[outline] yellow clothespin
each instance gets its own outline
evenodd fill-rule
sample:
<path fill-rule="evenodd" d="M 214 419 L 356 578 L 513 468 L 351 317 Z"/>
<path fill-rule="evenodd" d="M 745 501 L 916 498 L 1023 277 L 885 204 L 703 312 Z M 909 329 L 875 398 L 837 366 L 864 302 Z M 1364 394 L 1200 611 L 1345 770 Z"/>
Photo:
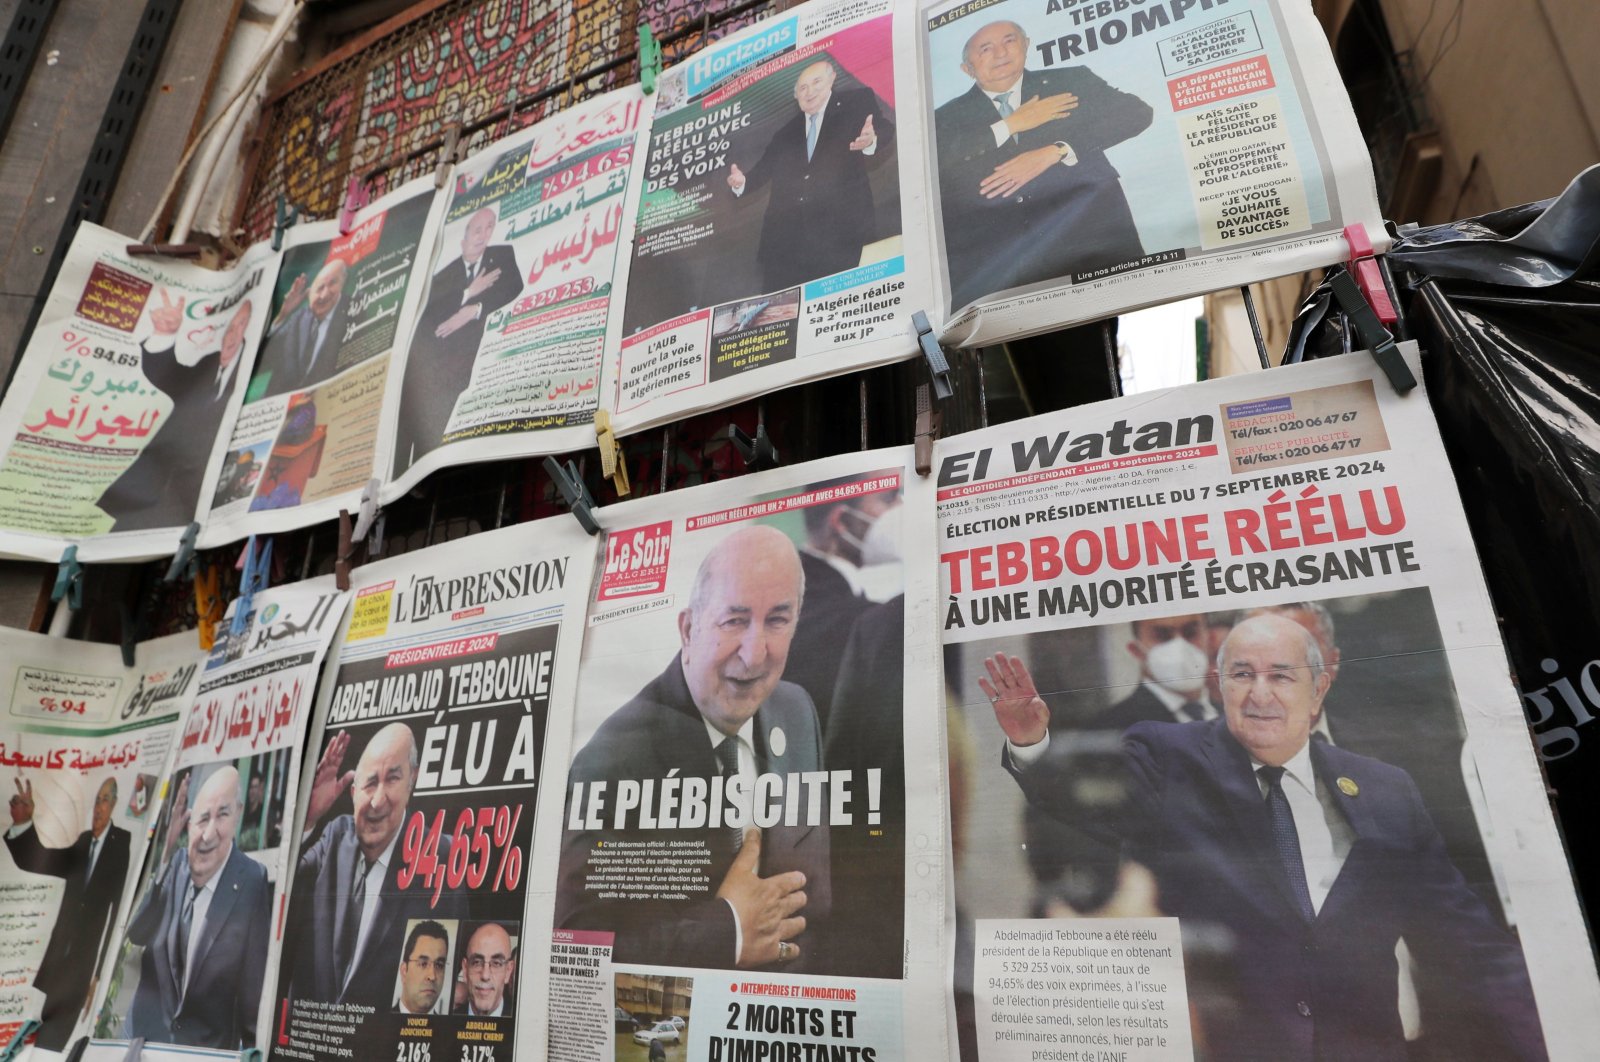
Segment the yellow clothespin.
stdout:
<path fill-rule="evenodd" d="M 630 489 L 625 459 L 620 445 L 612 429 L 609 414 L 606 410 L 597 410 L 594 416 L 595 427 L 601 459 L 603 476 L 612 480 L 618 496 L 628 496 Z"/>

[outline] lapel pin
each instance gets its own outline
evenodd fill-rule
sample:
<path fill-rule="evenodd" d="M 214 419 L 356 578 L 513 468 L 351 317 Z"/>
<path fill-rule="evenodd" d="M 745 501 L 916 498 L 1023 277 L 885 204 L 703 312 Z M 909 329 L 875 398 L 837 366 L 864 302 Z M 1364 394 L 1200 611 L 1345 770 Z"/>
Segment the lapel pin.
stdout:
<path fill-rule="evenodd" d="M 1350 797 L 1354 797 L 1358 795 L 1360 790 L 1358 784 L 1350 778 L 1341 776 L 1337 779 L 1336 784 L 1341 792 Z"/>
<path fill-rule="evenodd" d="M 768 738 L 768 744 L 771 754 L 776 757 L 780 757 L 784 755 L 787 743 L 785 733 L 781 727 L 774 727 L 770 732 Z"/>

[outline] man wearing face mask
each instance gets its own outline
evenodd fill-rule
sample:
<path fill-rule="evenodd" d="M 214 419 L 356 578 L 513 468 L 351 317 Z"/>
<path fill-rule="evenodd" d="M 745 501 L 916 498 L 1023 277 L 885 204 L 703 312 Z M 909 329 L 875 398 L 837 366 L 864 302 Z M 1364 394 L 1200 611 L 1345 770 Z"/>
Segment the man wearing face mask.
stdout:
<path fill-rule="evenodd" d="M 1219 715 L 1209 698 L 1206 683 L 1210 663 L 1205 648 L 1208 634 L 1205 616 L 1193 614 L 1134 621 L 1127 651 L 1140 662 L 1141 678 L 1140 686 L 1093 721 L 1095 728 L 1120 731 L 1139 722 L 1183 722 L 1211 720 Z"/>

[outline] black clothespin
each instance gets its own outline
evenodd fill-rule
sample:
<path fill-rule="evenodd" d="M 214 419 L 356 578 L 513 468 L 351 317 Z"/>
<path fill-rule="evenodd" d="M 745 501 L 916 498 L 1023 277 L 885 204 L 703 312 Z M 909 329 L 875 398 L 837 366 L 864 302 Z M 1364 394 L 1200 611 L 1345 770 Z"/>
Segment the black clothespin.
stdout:
<path fill-rule="evenodd" d="M 133 606 L 126 599 L 118 603 L 121 627 L 120 636 L 121 659 L 124 667 L 131 668 L 136 665 L 136 647 L 140 639 L 140 628 L 139 617 L 135 612 Z"/>
<path fill-rule="evenodd" d="M 933 444 L 939 438 L 942 427 L 942 412 L 933 407 L 929 385 L 918 385 L 915 395 L 916 411 L 914 446 L 914 467 L 918 476 L 925 477 L 932 472 Z"/>
<path fill-rule="evenodd" d="M 942 347 L 939 343 L 925 312 L 918 310 L 912 316 L 912 322 L 917 334 L 917 341 L 928 364 L 935 397 L 940 400 L 952 397 L 953 391 L 949 376 L 950 368 Z"/>
<path fill-rule="evenodd" d="M 569 462 L 564 465 L 552 457 L 545 457 L 543 464 L 546 472 L 552 479 L 579 523 L 588 534 L 594 535 L 600 533 L 600 528 L 592 513 L 594 502 L 577 471 L 576 466 Z"/>
<path fill-rule="evenodd" d="M 181 534 L 177 550 L 162 582 L 170 583 L 176 581 L 181 575 L 192 574 L 195 563 L 195 552 L 197 537 L 200 527 L 199 522 L 191 522 Z"/>
<path fill-rule="evenodd" d="M 758 471 L 777 467 L 780 462 L 779 454 L 766 431 L 764 424 L 758 423 L 754 439 L 735 424 L 730 423 L 728 427 L 728 437 L 738 451 L 746 467 L 754 471 Z"/>
<path fill-rule="evenodd" d="M 652 94 L 656 91 L 657 81 L 661 73 L 663 62 L 662 48 L 648 23 L 642 23 L 638 26 L 640 74 L 641 88 L 644 94 Z"/>
<path fill-rule="evenodd" d="M 369 204 L 370 198 L 365 179 L 361 175 L 353 173 L 348 178 L 345 195 L 340 209 L 338 221 L 338 230 L 341 235 L 348 234 L 359 211 Z"/>
<path fill-rule="evenodd" d="M 276 199 L 274 222 L 271 244 L 273 251 L 281 250 L 283 232 L 296 222 L 297 210 L 283 194 L 279 194 Z"/>
<path fill-rule="evenodd" d="M 21 1024 L 17 1032 L 0 1053 L 0 1062 L 11 1062 L 21 1049 L 28 1037 L 34 1035 L 42 1025 L 41 1021 L 37 1019 L 28 1019 Z"/>
<path fill-rule="evenodd" d="M 89 1039 L 87 1036 L 82 1036 L 73 1042 L 71 1047 L 65 1056 L 64 1062 L 81 1062 L 87 1048 Z"/>
<path fill-rule="evenodd" d="M 463 126 L 458 122 L 445 130 L 436 169 L 434 182 L 436 189 L 444 189 L 450 168 L 459 160 L 460 143 Z"/>
<path fill-rule="evenodd" d="M 83 583 L 83 570 L 77 558 L 78 546 L 69 544 L 64 550 L 58 564 L 58 570 L 51 594 L 52 603 L 60 602 L 65 596 L 69 608 L 76 611 L 82 607 Z"/>
<path fill-rule="evenodd" d="M 1362 295 L 1357 283 L 1347 271 L 1330 273 L 1329 283 L 1338 302 L 1383 371 L 1396 391 L 1403 394 L 1417 386 L 1417 380 L 1410 370 L 1388 330 L 1382 324 L 1373 308 Z"/>

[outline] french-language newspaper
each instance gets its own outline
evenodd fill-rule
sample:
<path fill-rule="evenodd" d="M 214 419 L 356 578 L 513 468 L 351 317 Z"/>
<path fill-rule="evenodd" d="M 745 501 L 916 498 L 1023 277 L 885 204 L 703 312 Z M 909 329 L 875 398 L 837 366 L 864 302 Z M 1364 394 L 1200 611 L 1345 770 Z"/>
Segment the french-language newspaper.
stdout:
<path fill-rule="evenodd" d="M 673 1059 L 850 1059 L 945 1058 L 946 1031 L 939 1014 L 945 896 L 932 608 L 931 491 L 909 468 L 909 448 L 852 454 L 606 508 L 604 557 L 589 610 L 568 772 L 548 981 L 551 1062 L 644 1058 L 660 1049 Z"/>
<path fill-rule="evenodd" d="M 0 857 L 0 1044 L 11 1044 L 25 1021 L 40 1022 L 29 1043 L 38 1052 L 62 1052 L 94 993 L 99 965 L 118 923 L 130 869 L 137 870 L 144 852 L 149 814 L 180 716 L 194 694 L 203 657 L 192 631 L 138 644 L 132 667 L 123 662 L 120 648 L 6 629 L 0 633 L 0 685 L 8 709 L 0 731 L 0 759 L 8 805 Z"/>
<path fill-rule="evenodd" d="M 893 0 L 812 0 L 709 45 L 660 76 L 642 183 L 625 309 L 608 348 L 621 350 L 610 403 L 616 423 L 627 431 L 744 399 L 787 385 L 910 356 L 916 349 L 909 318 L 928 301 L 922 185 L 914 160 L 899 149 L 900 102 L 915 92 L 908 68 L 895 60 Z"/>
<path fill-rule="evenodd" d="M 1108 1059 L 1529 1059 L 1585 1057 L 1596 1040 L 1600 982 L 1528 731 L 1425 391 L 1397 393 L 1365 352 L 1074 408 L 941 441 L 935 453 L 956 892 L 953 1003 L 963 1062 Z"/>
<path fill-rule="evenodd" d="M 654 97 L 635 85 L 586 100 L 487 148 L 454 168 L 430 282 L 409 343 L 397 406 L 390 495 L 399 496 L 432 467 L 535 453 L 563 452 L 593 444 L 593 418 L 601 403 L 607 323 L 622 310 L 619 264 L 626 266 L 627 231 L 637 203 L 639 160 Z"/>
<path fill-rule="evenodd" d="M 536 1056 L 544 1034 L 540 971 L 547 959 L 551 903 L 548 881 L 559 830 L 561 757 L 552 788 L 551 747 L 563 753 L 596 542 L 569 516 L 478 535 L 359 568 L 352 575 L 353 604 L 325 692 L 296 859 L 269 1038 L 274 1059 L 346 1058 L 416 1062 L 504 1062 Z"/>
<path fill-rule="evenodd" d="M 67 545 L 78 545 L 80 560 L 140 560 L 173 553 L 184 529 L 206 510 L 221 461 L 213 443 L 233 420 L 262 334 L 279 257 L 263 244 L 252 248 L 228 270 L 212 271 L 191 263 L 127 254 L 130 240 L 90 223 L 79 228 L 0 410 L 0 554 L 54 562 Z"/>
<path fill-rule="evenodd" d="M 1342 229 L 1360 222 L 1379 251 L 1386 247 L 1369 156 L 1323 30 L 1304 0 L 923 0 L 919 30 L 926 165 L 932 180 L 944 341 L 976 346 L 1351 258 Z"/>
<path fill-rule="evenodd" d="M 143 1040 L 143 1051 L 156 1057 L 238 1059 L 240 1052 L 267 1048 L 271 994 L 263 991 L 284 936 L 281 907 L 291 863 L 302 757 L 321 662 L 344 615 L 348 595 L 336 589 L 331 576 L 261 591 L 231 603 L 200 676 L 198 691 L 177 732 L 141 875 L 131 894 L 117 944 L 106 958 L 84 1058 L 97 1060 L 125 1058 L 130 1041 Z M 236 632 L 232 617 L 247 608 Z"/>

